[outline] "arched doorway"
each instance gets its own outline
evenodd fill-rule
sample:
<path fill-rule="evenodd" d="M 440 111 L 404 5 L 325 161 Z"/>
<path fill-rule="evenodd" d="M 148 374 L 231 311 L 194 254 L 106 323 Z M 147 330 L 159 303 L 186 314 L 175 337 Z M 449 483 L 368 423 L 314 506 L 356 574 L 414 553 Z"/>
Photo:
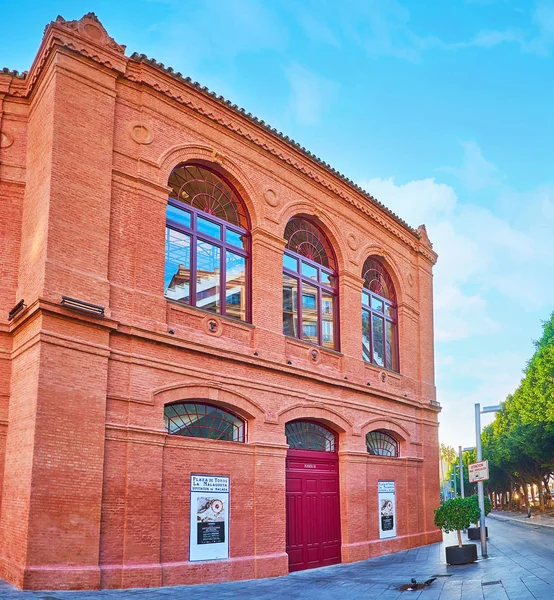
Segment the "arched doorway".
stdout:
<path fill-rule="evenodd" d="M 318 422 L 306 420 L 298 420 L 286 424 L 285 431 L 289 448 L 286 461 L 286 536 L 286 548 L 289 558 L 289 572 L 341 563 L 340 514 L 339 475 L 338 471 L 337 434 Z"/>

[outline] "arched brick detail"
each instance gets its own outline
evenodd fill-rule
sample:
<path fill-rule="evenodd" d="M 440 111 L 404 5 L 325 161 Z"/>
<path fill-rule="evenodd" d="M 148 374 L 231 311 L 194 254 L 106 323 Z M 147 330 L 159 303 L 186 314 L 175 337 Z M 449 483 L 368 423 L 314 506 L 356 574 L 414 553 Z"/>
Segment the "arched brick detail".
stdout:
<path fill-rule="evenodd" d="M 180 401 L 201 400 L 221 406 L 243 418 L 248 422 L 248 440 L 252 441 L 257 421 L 263 421 L 266 412 L 258 404 L 241 394 L 223 387 L 206 385 L 181 383 L 157 389 L 152 392 L 155 407 L 157 407 L 161 423 L 159 427 L 163 428 L 163 407 L 167 404 Z"/>
<path fill-rule="evenodd" d="M 296 404 L 281 410 L 278 414 L 278 421 L 282 428 L 284 436 L 284 427 L 287 422 L 299 419 L 310 419 L 318 421 L 328 426 L 339 434 L 344 434 L 351 435 L 353 426 L 351 422 L 345 418 L 338 412 L 330 408 L 318 405 L 308 404 Z"/>
<path fill-rule="evenodd" d="M 335 255 L 337 263 L 337 272 L 344 270 L 346 265 L 346 248 L 343 246 L 344 242 L 343 237 L 338 229 L 332 219 L 322 212 L 317 211 L 315 204 L 304 201 L 299 201 L 287 205 L 280 215 L 280 229 L 279 234 L 284 238 L 285 229 L 289 220 L 294 217 L 304 217 L 314 222 L 323 232 L 326 235 Z"/>
<path fill-rule="evenodd" d="M 363 425 L 361 427 L 361 434 L 364 439 L 367 433 L 376 430 L 384 430 L 392 432 L 399 442 L 411 443 L 411 433 L 403 425 L 390 420 L 377 417 L 369 420 Z"/>
<path fill-rule="evenodd" d="M 403 426 L 396 422 L 376 417 L 378 418 L 369 419 L 361 428 L 362 438 L 365 449 L 365 439 L 367 434 L 372 431 L 379 430 L 389 432 L 398 442 L 400 453 L 400 458 L 404 458 L 409 454 L 408 447 L 412 441 L 410 432 Z"/>
<path fill-rule="evenodd" d="M 193 145 L 180 145 L 167 150 L 158 160 L 159 170 L 159 178 L 158 183 L 163 186 L 167 186 L 168 179 L 173 169 L 180 164 L 188 162 L 197 161 L 204 164 L 215 172 L 220 174 L 227 179 L 235 188 L 245 205 L 250 219 L 251 229 L 259 225 L 259 216 L 261 201 L 255 202 L 256 193 L 248 178 L 238 166 L 228 156 L 209 146 Z"/>
<path fill-rule="evenodd" d="M 356 261 L 359 265 L 360 273 L 366 260 L 373 256 L 379 259 L 383 264 L 391 278 L 395 289 L 397 305 L 399 305 L 406 299 L 406 292 L 405 288 L 407 282 L 400 272 L 389 252 L 385 251 L 382 246 L 372 243 L 368 243 L 356 254 Z"/>

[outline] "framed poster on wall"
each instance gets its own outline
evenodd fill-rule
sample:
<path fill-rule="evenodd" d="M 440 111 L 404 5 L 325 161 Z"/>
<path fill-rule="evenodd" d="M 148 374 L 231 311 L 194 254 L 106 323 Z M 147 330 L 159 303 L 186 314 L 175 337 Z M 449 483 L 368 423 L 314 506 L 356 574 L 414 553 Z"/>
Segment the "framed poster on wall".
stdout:
<path fill-rule="evenodd" d="M 392 538 L 396 536 L 396 506 L 395 481 L 378 481 L 378 497 L 379 519 L 379 535 L 380 539 Z"/>
<path fill-rule="evenodd" d="M 229 516 L 230 478 L 226 476 L 220 476 L 192 474 L 190 490 L 190 542 L 189 561 L 195 561 L 225 559 L 229 558 Z"/>

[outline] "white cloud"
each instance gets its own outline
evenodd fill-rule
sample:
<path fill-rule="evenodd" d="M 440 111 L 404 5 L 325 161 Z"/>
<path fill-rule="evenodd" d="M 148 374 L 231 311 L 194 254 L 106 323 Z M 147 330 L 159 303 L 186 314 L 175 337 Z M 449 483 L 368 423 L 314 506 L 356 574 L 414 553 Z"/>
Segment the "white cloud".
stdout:
<path fill-rule="evenodd" d="M 434 270 L 435 320 L 436 340 L 441 341 L 465 340 L 473 337 L 494 334 L 511 326 L 495 313 L 499 297 L 526 310 L 544 305 L 550 293 L 554 293 L 554 284 L 544 274 L 546 266 L 552 261 L 550 228 L 545 221 L 545 215 L 550 215 L 551 225 L 554 214 L 553 190 L 548 187 L 531 195 L 533 201 L 512 192 L 504 192 L 499 184 L 502 175 L 497 168 L 484 158 L 479 147 L 474 142 L 464 145 L 465 152 L 461 167 L 447 169 L 458 174 L 468 188 L 495 185 L 500 197 L 507 197 L 509 202 L 522 205 L 519 210 L 528 217 L 513 219 L 513 210 L 508 210 L 505 219 L 488 209 L 471 202 L 460 201 L 453 187 L 429 178 L 396 185 L 394 178 L 362 180 L 361 185 L 402 218 L 414 226 L 425 223 L 431 240 L 440 258 Z"/>
<path fill-rule="evenodd" d="M 284 68 L 285 74 L 289 82 L 291 90 L 290 106 L 298 122 L 304 125 L 312 125 L 318 122 L 322 113 L 334 100 L 338 91 L 338 85 L 334 82 L 323 78 L 296 63 L 292 63 Z"/>
<path fill-rule="evenodd" d="M 433 178 L 412 181 L 405 184 L 397 185 L 392 177 L 385 179 L 376 178 L 362 181 L 360 185 L 376 197 L 386 202 L 387 207 L 409 223 L 417 225 L 436 219 L 438 215 L 448 214 L 456 207 L 457 197 L 452 187 L 439 183 Z"/>
<path fill-rule="evenodd" d="M 445 166 L 438 169 L 440 171 L 447 172 L 459 178 L 469 190 L 479 190 L 500 183 L 501 175 L 497 168 L 483 157 L 481 150 L 477 144 L 473 141 L 462 143 L 464 153 L 461 166 L 459 167 Z"/>

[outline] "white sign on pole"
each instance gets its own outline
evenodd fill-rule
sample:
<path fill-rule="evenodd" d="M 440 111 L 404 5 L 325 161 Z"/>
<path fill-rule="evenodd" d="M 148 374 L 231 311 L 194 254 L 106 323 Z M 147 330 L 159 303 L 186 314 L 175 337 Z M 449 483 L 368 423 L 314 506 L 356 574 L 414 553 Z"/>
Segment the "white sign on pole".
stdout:
<path fill-rule="evenodd" d="M 473 463 L 468 465 L 468 472 L 469 482 L 475 482 L 484 481 L 489 479 L 489 473 L 488 460 L 484 460 L 479 462 Z"/>
<path fill-rule="evenodd" d="M 396 506 L 395 481 L 378 481 L 378 488 L 379 525 L 379 535 L 380 539 L 392 538 L 396 536 Z"/>
<path fill-rule="evenodd" d="M 191 478 L 190 497 L 190 544 L 189 557 L 190 561 L 225 559 L 229 558 L 229 514 L 230 478 L 226 476 L 198 475 L 192 474 Z"/>

